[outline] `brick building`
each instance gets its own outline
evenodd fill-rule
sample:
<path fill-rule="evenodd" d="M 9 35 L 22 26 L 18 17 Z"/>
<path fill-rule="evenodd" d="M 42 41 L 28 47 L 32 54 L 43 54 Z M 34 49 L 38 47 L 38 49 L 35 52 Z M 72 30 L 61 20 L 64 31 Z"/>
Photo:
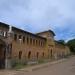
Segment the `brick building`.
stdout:
<path fill-rule="evenodd" d="M 28 32 L 12 26 L 12 27 L 9 25 L 5 24 L 1 22 L 0 23 L 0 68 L 10 68 L 12 63 L 11 61 L 13 60 L 15 61 L 22 60 L 22 62 L 33 60 L 45 59 L 47 58 L 51 59 L 49 58 L 54 58 L 58 56 L 61 55 L 61 57 L 63 52 L 63 56 L 64 55 L 66 55 L 70 53 L 69 50 L 70 49 L 66 46 L 63 46 L 63 48 L 61 44 L 61 46 L 57 43 L 55 42 L 54 38 L 55 34 L 54 32 L 50 30 L 42 32 L 35 34 Z M 60 51 L 64 51 L 62 52 Z M 58 54 L 59 52 L 59 55 Z"/>

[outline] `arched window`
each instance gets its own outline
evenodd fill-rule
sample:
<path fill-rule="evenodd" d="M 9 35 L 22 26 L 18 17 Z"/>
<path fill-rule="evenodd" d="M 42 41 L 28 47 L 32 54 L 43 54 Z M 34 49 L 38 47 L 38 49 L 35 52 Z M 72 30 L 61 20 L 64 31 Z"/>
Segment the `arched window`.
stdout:
<path fill-rule="evenodd" d="M 29 51 L 28 54 L 28 59 L 32 58 L 31 57 L 31 51 Z"/>
<path fill-rule="evenodd" d="M 42 54 L 43 58 L 44 56 L 44 51 Z"/>
<path fill-rule="evenodd" d="M 16 42 L 17 38 L 17 34 L 14 34 L 14 39 Z"/>
<path fill-rule="evenodd" d="M 19 51 L 19 59 L 21 59 L 22 55 L 22 51 Z"/>

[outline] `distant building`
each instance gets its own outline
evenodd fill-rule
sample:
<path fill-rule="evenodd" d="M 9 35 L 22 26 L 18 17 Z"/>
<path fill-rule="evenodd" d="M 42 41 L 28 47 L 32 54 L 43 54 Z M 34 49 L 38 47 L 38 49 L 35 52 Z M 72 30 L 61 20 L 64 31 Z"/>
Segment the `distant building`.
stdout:
<path fill-rule="evenodd" d="M 55 41 L 55 53 L 57 58 L 61 58 L 66 56 L 66 55 L 70 54 L 70 50 L 68 46 L 61 43 L 57 41 Z"/>
<path fill-rule="evenodd" d="M 50 30 L 42 32 L 35 34 L 25 31 L 15 27 L 11 27 L 11 26 L 0 22 L 0 68 L 10 68 L 13 62 L 11 61 L 17 62 L 15 61 L 19 61 L 21 60 L 22 62 L 29 61 L 34 60 L 32 61 L 36 60 L 50 58 L 48 59 L 54 58 L 58 58 L 69 54 L 70 52 L 69 53 L 69 49 L 68 47 L 61 44 L 60 44 L 54 40 L 55 33 L 54 32 Z"/>

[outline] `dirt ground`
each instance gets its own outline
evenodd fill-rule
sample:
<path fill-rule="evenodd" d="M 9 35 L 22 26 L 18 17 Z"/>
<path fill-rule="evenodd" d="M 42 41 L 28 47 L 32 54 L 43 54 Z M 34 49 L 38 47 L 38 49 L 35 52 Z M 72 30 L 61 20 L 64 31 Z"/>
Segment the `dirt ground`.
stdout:
<path fill-rule="evenodd" d="M 65 61 L 61 63 L 56 63 L 58 64 L 51 65 L 47 67 L 43 68 L 33 71 L 28 72 L 22 71 L 17 71 L 13 70 L 15 71 L 7 70 L 0 70 L 0 75 L 75 75 L 75 57 L 71 57 L 69 58 Z"/>

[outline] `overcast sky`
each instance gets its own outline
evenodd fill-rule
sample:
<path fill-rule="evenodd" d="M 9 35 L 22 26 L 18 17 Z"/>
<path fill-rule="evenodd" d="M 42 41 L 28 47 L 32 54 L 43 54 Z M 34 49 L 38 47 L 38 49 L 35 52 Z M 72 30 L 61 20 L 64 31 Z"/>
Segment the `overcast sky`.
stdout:
<path fill-rule="evenodd" d="M 75 0 L 0 0 L 0 22 L 2 22 L 15 26 L 19 28 L 21 28 L 27 31 L 35 33 L 38 32 L 51 29 L 52 30 L 55 32 L 56 36 L 55 38 L 58 39 L 62 39 L 67 40 L 75 37 Z"/>

